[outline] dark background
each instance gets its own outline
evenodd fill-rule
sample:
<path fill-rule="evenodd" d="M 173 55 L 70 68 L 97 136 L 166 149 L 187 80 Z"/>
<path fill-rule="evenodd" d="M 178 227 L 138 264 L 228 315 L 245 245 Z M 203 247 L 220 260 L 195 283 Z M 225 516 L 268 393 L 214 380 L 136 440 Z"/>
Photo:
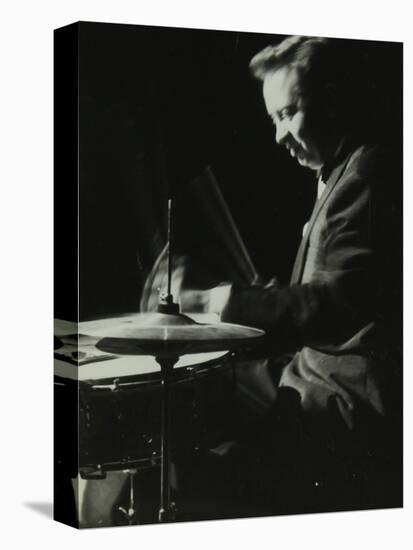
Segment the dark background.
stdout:
<path fill-rule="evenodd" d="M 288 280 L 303 225 L 311 212 L 315 189 L 314 175 L 296 164 L 283 149 L 276 146 L 271 122 L 264 109 L 260 83 L 251 78 L 248 68 L 250 58 L 266 45 L 278 43 L 284 36 L 229 32 L 160 28 L 107 24 L 79 23 L 79 262 L 80 320 L 138 311 L 143 281 L 165 241 L 166 199 L 172 195 L 181 209 L 191 208 L 185 193 L 186 186 L 210 164 L 258 270 L 265 278 L 275 274 L 283 281 Z M 368 99 L 359 114 L 374 141 L 388 141 L 400 147 L 402 132 L 402 49 L 400 44 L 344 41 L 346 45 L 359 48 L 361 64 L 349 67 L 349 78 L 354 78 L 354 92 Z M 185 240 L 197 234 L 197 217 L 185 227 L 177 219 L 177 241 L 185 249 Z M 54 314 L 58 317 L 69 318 L 63 301 Z M 201 256 L 212 254 L 205 243 L 200 243 Z"/>

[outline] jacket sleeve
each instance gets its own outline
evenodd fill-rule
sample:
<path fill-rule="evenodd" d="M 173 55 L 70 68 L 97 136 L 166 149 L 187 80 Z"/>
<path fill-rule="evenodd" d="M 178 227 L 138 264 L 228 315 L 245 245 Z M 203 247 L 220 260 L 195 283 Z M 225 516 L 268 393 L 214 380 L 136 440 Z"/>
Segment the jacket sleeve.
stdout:
<path fill-rule="evenodd" d="M 376 153 L 360 154 L 351 161 L 333 190 L 326 204 L 325 226 L 322 232 L 323 237 L 318 244 L 320 250 L 316 268 L 306 282 L 279 289 L 258 287 L 239 289 L 235 288 L 223 316 L 224 320 L 260 327 L 267 331 L 271 337 L 288 343 L 290 348 L 305 345 L 340 345 L 365 326 L 374 322 L 379 315 L 386 287 L 385 249 L 388 240 L 390 218 L 383 215 L 383 201 L 381 195 L 385 171 Z"/>

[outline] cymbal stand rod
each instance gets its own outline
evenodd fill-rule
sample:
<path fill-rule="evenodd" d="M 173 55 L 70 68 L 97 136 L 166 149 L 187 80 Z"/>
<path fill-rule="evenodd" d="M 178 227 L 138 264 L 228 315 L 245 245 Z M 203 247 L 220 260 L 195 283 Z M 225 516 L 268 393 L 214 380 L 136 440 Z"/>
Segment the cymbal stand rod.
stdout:
<path fill-rule="evenodd" d="M 167 230 L 168 248 L 168 271 L 167 276 L 168 280 L 167 285 L 167 295 L 171 297 L 171 292 L 172 270 L 172 260 L 173 256 L 172 255 L 173 251 L 172 240 L 172 199 L 168 199 L 168 226 Z"/>
<path fill-rule="evenodd" d="M 167 233 L 167 285 L 166 294 L 161 294 L 158 306 L 158 312 L 172 314 L 179 314 L 179 304 L 174 303 L 171 291 L 172 289 L 172 278 L 173 256 L 173 235 L 172 212 L 173 208 L 172 199 L 168 199 L 168 210 Z"/>
<path fill-rule="evenodd" d="M 173 367 L 179 358 L 163 358 L 155 357 L 161 368 L 162 384 L 161 431 L 161 502 L 159 512 L 159 522 L 167 522 L 173 520 L 176 509 L 175 504 L 170 502 L 170 377 Z"/>

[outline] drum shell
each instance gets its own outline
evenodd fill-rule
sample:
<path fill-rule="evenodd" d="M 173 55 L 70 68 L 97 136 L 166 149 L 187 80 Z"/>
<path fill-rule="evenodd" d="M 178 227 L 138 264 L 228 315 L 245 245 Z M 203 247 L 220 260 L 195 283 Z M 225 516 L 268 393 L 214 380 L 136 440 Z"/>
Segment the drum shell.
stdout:
<path fill-rule="evenodd" d="M 78 388 L 79 469 L 85 471 L 100 471 L 123 468 L 137 464 L 153 465 L 158 463 L 160 455 L 162 386 L 159 371 L 147 374 L 80 382 Z M 231 358 L 227 356 L 197 365 L 174 369 L 171 378 L 170 405 L 170 424 L 172 453 L 204 448 L 216 444 L 229 434 L 232 421 L 232 398 L 235 381 Z"/>

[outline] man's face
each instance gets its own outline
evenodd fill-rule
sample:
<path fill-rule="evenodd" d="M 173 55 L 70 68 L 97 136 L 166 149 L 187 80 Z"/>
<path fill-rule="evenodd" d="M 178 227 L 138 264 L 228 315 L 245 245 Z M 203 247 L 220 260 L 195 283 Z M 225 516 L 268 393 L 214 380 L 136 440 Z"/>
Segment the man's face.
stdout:
<path fill-rule="evenodd" d="M 263 92 L 266 108 L 276 128 L 275 138 L 277 143 L 286 147 L 289 151 L 292 157 L 296 158 L 300 165 L 315 170 L 322 168 L 327 156 L 327 148 L 323 144 L 315 129 L 314 119 L 310 122 L 308 104 L 300 94 L 299 77 L 296 69 L 285 67 L 267 75 L 264 80 L 263 87 Z"/>

